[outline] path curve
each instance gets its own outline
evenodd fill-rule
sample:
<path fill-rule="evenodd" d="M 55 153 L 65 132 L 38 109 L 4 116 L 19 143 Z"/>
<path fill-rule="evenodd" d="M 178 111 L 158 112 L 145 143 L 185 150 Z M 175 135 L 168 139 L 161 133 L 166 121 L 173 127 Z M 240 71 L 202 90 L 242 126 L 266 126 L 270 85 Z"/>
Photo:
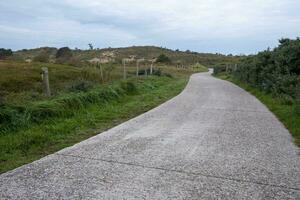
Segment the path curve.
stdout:
<path fill-rule="evenodd" d="M 150 111 L 103 133 L 37 161 L 0 175 L 0 199 L 300 199 L 300 160 L 299 149 L 293 144 L 293 140 L 289 133 L 271 112 L 253 96 L 231 83 L 214 78 L 209 73 L 193 74 L 184 91 L 178 96 Z"/>

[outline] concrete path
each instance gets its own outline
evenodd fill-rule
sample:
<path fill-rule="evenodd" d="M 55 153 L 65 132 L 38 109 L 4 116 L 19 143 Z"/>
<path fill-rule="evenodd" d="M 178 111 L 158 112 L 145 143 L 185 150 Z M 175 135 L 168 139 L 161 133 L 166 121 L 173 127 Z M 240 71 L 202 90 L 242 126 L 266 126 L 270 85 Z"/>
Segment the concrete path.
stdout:
<path fill-rule="evenodd" d="M 300 199 L 300 160 L 299 149 L 295 146 L 289 133 L 270 111 L 254 97 L 231 83 L 213 78 L 207 73 L 193 75 L 186 89 L 178 96 L 151 111 L 74 146 L 63 150 L 40 160 L 4 174 L 0 175 L 0 199 L 240 199 Z"/>

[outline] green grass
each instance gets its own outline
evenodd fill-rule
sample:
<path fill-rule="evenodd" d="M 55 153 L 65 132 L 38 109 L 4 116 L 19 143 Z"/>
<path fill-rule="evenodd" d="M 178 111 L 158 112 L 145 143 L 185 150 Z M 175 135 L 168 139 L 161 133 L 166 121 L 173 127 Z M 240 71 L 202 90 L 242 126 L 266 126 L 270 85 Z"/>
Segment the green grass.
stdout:
<path fill-rule="evenodd" d="M 103 65 L 103 81 L 101 78 L 101 71 L 94 66 L 82 63 L 82 67 L 76 67 L 67 65 L 48 63 L 40 63 L 36 62 L 32 63 L 17 62 L 11 61 L 0 61 L 0 104 L 16 104 L 41 100 L 48 98 L 44 96 L 41 75 L 41 67 L 48 67 L 49 71 L 50 86 L 53 97 L 58 96 L 62 93 L 65 93 L 83 84 L 86 85 L 100 85 L 104 83 L 109 83 L 115 80 L 120 80 L 123 76 L 122 66 L 109 64 Z M 129 78 L 131 74 L 136 67 L 128 67 Z"/>
<path fill-rule="evenodd" d="M 94 72 L 84 68 L 76 68 L 71 66 L 51 64 L 46 64 L 49 68 L 52 75 L 53 85 L 57 88 L 56 93 L 50 99 L 43 96 L 36 98 L 24 98 L 24 92 L 27 96 L 32 92 L 43 92 L 32 89 L 33 88 L 39 87 L 39 75 L 40 67 L 45 64 L 35 63 L 31 64 L 2 62 L 0 65 L 0 71 L 7 73 L 7 76 L 0 73 L 0 83 L 6 83 L 8 87 L 5 88 L 9 98 L 15 97 L 15 101 L 4 101 L 0 107 L 0 173 L 2 173 L 35 160 L 81 141 L 104 131 L 144 112 L 162 103 L 181 92 L 185 86 L 190 75 L 195 72 L 199 72 L 208 71 L 204 66 L 197 66 L 196 68 L 184 69 L 177 69 L 173 67 L 168 67 L 160 66 L 162 72 L 162 76 L 142 76 L 138 78 L 134 78 L 134 71 L 135 67 L 129 68 L 129 79 L 125 81 L 121 80 L 122 74 L 122 67 L 113 73 L 117 74 L 114 79 L 105 83 L 97 82 L 98 71 Z M 66 90 L 64 88 L 69 86 L 85 73 L 87 70 L 90 75 L 81 80 L 93 81 L 93 87 L 84 88 L 79 90 Z M 9 82 L 15 80 L 20 83 L 21 90 L 16 87 L 20 87 Z M 23 68 L 26 72 L 18 75 L 18 71 Z M 32 86 L 23 86 L 27 83 Z"/>
<path fill-rule="evenodd" d="M 252 87 L 247 84 L 240 81 L 224 73 L 219 73 L 221 74 L 216 75 L 216 77 L 232 82 L 244 89 L 255 96 L 263 103 L 269 108 L 269 110 L 273 112 L 278 118 L 286 127 L 288 129 L 295 139 L 295 143 L 300 147 L 300 106 L 299 102 L 287 101 L 284 99 L 278 97 L 274 97 L 274 96 L 270 94 L 266 94 L 265 92 L 261 91 L 256 88 Z"/>

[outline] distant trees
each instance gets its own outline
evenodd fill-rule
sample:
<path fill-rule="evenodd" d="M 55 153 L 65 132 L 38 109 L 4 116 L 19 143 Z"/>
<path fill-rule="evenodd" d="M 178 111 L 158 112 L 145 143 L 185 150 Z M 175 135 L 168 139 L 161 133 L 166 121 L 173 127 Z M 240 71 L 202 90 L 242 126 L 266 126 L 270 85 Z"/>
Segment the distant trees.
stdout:
<path fill-rule="evenodd" d="M 94 48 L 92 44 L 90 42 L 88 45 L 91 51 L 92 50 L 94 49 Z"/>
<path fill-rule="evenodd" d="M 59 49 L 58 48 L 56 55 L 56 62 L 61 63 L 63 63 L 69 61 L 72 57 L 73 56 L 72 53 L 71 49 L 67 47 L 63 47 Z"/>
<path fill-rule="evenodd" d="M 8 49 L 0 48 L 0 59 L 4 59 L 8 57 L 13 55 L 13 53 L 11 49 Z"/>
<path fill-rule="evenodd" d="M 158 63 L 171 63 L 171 59 L 167 56 L 164 54 L 160 54 L 162 55 L 159 55 L 156 61 Z"/>

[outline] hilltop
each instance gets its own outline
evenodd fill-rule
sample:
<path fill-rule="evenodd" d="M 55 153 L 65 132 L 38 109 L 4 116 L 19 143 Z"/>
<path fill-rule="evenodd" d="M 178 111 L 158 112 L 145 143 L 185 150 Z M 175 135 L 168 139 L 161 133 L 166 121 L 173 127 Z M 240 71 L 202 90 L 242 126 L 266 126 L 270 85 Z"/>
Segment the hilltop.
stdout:
<path fill-rule="evenodd" d="M 203 53 L 193 52 L 188 50 L 186 51 L 174 50 L 160 47 L 150 46 L 131 46 L 133 47 L 113 48 L 108 48 L 88 50 L 72 49 L 73 55 L 77 60 L 86 61 L 94 58 L 98 58 L 104 55 L 110 54 L 114 56 L 116 62 L 120 63 L 122 58 L 127 58 L 131 56 L 135 56 L 139 58 L 151 59 L 157 57 L 162 54 L 164 54 L 169 57 L 173 63 L 180 62 L 184 64 L 192 64 L 199 63 L 206 66 L 210 66 L 215 65 L 221 63 L 230 63 L 235 60 L 239 58 L 238 56 L 228 56 L 220 54 L 207 53 Z M 23 60 L 28 59 L 32 59 L 42 53 L 46 53 L 50 58 L 54 58 L 56 53 L 58 49 L 53 47 L 40 47 L 42 48 L 29 49 L 25 49 L 14 52 L 15 59 L 19 59 Z"/>

